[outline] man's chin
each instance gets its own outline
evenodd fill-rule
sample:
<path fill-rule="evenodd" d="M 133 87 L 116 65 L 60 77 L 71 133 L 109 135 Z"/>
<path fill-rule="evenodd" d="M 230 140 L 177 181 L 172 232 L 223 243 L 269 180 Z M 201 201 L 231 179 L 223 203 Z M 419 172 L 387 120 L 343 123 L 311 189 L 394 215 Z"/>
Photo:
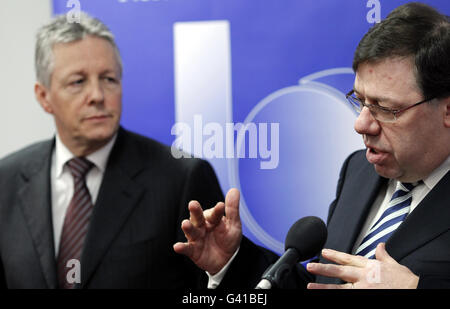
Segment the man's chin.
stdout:
<path fill-rule="evenodd" d="M 86 143 L 93 145 L 104 145 L 108 143 L 113 137 L 116 133 L 118 129 L 118 125 L 117 128 L 92 128 L 94 129 L 88 131 L 85 135 L 85 139 Z"/>
<path fill-rule="evenodd" d="M 103 132 L 96 134 L 95 134 L 88 136 L 88 140 L 92 142 L 93 143 L 108 143 L 112 138 L 116 132 L 117 131 L 111 131 L 107 132 Z"/>
<path fill-rule="evenodd" d="M 374 164 L 375 171 L 382 177 L 390 179 L 398 179 L 402 174 L 399 170 L 385 165 Z"/>

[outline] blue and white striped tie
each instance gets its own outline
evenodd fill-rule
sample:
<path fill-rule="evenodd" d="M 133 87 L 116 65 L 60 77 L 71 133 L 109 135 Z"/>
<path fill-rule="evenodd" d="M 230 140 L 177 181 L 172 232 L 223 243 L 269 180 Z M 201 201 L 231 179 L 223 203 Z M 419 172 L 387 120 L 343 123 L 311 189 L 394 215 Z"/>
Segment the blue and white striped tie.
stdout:
<path fill-rule="evenodd" d="M 392 235 L 397 228 L 403 221 L 409 213 L 412 199 L 412 191 L 418 183 L 410 184 L 412 183 L 404 183 L 398 182 L 396 190 L 391 199 L 386 210 L 385 210 L 381 216 L 372 226 L 356 251 L 356 255 L 360 255 L 371 259 L 375 258 L 375 251 L 378 244 L 382 242 L 386 242 L 388 238 Z"/>

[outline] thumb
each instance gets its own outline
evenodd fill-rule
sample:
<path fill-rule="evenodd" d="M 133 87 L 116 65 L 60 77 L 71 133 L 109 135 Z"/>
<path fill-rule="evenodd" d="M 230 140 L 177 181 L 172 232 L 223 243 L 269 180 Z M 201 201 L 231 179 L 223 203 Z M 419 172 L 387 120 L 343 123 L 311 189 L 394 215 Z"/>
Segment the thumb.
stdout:
<path fill-rule="evenodd" d="M 385 243 L 379 243 L 376 248 L 375 255 L 377 260 L 387 262 L 396 262 L 389 254 L 386 250 L 385 245 Z"/>
<path fill-rule="evenodd" d="M 192 257 L 194 248 L 188 243 L 187 243 L 178 242 L 173 245 L 173 249 L 176 253 L 184 255 L 190 258 Z"/>

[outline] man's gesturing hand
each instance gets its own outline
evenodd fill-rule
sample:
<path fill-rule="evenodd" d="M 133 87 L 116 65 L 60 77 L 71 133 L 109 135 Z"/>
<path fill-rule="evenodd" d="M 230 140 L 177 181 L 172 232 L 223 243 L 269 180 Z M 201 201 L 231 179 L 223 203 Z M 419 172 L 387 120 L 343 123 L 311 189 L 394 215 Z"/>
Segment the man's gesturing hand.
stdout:
<path fill-rule="evenodd" d="M 328 249 L 322 250 L 322 256 L 327 259 L 339 265 L 332 264 L 310 263 L 307 266 L 307 270 L 311 273 L 324 276 L 339 278 L 348 283 L 343 284 L 326 284 L 308 283 L 308 289 L 321 289 L 364 288 L 379 288 L 383 289 L 402 288 L 417 288 L 419 278 L 406 267 L 396 262 L 386 251 L 384 243 L 380 243 L 376 249 L 376 260 L 371 260 L 361 256 L 357 256 Z"/>
<path fill-rule="evenodd" d="M 220 271 L 231 258 L 239 246 L 242 236 L 242 230 L 239 212 L 239 201 L 240 195 L 238 189 L 230 189 L 227 194 L 225 199 L 225 203 L 221 202 L 217 203 L 213 208 L 203 211 L 200 204 L 196 201 L 191 201 L 188 206 L 190 214 L 190 218 L 183 221 L 181 227 L 187 239 L 185 243 L 178 242 L 173 247 L 176 253 L 187 255 L 199 268 L 209 272 L 212 276 Z"/>

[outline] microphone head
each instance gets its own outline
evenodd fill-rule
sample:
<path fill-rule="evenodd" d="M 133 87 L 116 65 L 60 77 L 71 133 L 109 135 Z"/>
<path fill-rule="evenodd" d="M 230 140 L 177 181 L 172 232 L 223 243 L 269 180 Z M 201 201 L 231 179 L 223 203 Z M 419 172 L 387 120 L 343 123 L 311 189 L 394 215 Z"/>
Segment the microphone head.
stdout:
<path fill-rule="evenodd" d="M 323 247 L 327 238 L 327 229 L 325 223 L 320 218 L 313 216 L 307 216 L 309 217 L 304 217 L 295 222 L 288 231 L 285 241 L 285 250 L 292 248 L 296 249 L 299 255 L 299 261 L 303 261 L 311 258 L 317 255 Z"/>

